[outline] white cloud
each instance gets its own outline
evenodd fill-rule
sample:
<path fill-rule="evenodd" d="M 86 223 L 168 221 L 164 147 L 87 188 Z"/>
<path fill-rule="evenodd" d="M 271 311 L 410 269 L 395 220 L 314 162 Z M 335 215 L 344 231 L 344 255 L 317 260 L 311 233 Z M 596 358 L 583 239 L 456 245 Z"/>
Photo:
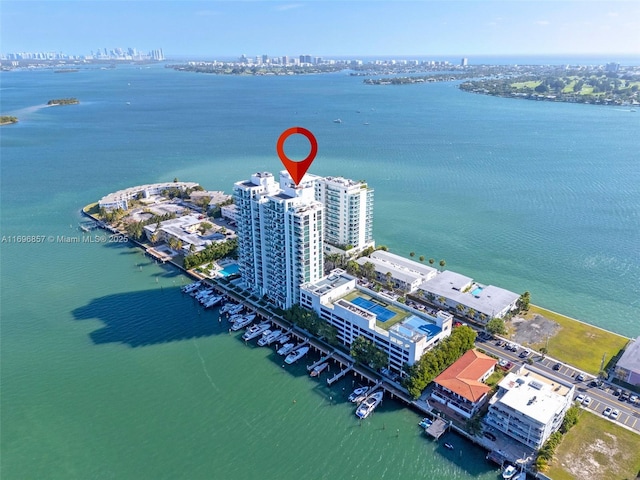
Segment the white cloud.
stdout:
<path fill-rule="evenodd" d="M 542 26 L 546 26 L 550 25 L 550 22 L 547 20 L 541 20 L 534 22 L 537 25 Z"/>

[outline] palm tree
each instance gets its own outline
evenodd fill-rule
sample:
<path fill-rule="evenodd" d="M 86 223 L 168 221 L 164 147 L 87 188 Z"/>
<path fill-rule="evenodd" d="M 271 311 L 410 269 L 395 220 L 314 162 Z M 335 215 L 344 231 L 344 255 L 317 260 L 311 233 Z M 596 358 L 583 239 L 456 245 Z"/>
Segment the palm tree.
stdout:
<path fill-rule="evenodd" d="M 432 267 L 435 262 L 435 259 L 433 258 L 429 258 L 428 262 Z"/>
<path fill-rule="evenodd" d="M 469 310 L 467 312 L 467 316 L 470 318 L 475 318 L 476 313 L 475 309 L 471 308 L 469 308 Z"/>
<path fill-rule="evenodd" d="M 443 259 L 442 258 L 439 262 L 439 266 L 440 266 L 442 270 L 446 264 L 445 260 Z"/>
<path fill-rule="evenodd" d="M 422 254 L 419 258 L 420 262 L 424 262 L 425 258 Z"/>
<path fill-rule="evenodd" d="M 392 276 L 391 272 L 387 272 L 385 273 L 386 281 L 387 288 L 391 290 L 393 286 L 392 280 Z"/>
<path fill-rule="evenodd" d="M 409 255 L 411 256 L 409 257 L 415 257 L 415 252 L 411 251 Z"/>

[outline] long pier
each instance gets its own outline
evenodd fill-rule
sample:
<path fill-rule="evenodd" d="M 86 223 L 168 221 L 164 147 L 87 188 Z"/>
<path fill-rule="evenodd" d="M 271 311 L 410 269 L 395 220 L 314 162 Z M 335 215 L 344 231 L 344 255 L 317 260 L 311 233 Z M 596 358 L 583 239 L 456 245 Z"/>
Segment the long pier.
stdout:
<path fill-rule="evenodd" d="M 327 385 L 331 385 L 343 377 L 348 373 L 353 370 L 353 365 L 351 365 L 346 368 L 338 372 L 332 377 L 328 379 L 327 380 Z"/>

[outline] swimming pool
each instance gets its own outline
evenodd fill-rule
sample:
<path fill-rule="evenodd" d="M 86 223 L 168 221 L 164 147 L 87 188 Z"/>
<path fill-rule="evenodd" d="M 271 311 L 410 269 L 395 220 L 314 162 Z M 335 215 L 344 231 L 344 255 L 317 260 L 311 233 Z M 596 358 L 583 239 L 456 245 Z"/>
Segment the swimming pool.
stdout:
<path fill-rule="evenodd" d="M 377 316 L 378 321 L 385 322 L 396 315 L 394 312 L 386 308 L 381 305 L 370 300 L 366 299 L 362 297 L 357 297 L 350 301 L 352 303 L 373 313 Z"/>
<path fill-rule="evenodd" d="M 483 287 L 480 287 L 478 286 L 470 293 L 475 296 L 479 296 L 483 289 Z"/>
<path fill-rule="evenodd" d="M 231 265 L 227 265 L 224 269 L 219 272 L 221 275 L 225 277 L 238 273 L 240 267 L 236 264 L 229 264 Z"/>

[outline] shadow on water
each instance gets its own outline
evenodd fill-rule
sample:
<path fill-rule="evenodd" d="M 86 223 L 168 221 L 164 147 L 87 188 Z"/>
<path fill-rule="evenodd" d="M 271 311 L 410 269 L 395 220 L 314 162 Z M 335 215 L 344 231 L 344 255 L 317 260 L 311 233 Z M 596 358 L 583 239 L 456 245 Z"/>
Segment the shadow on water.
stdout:
<path fill-rule="evenodd" d="M 110 295 L 92 300 L 89 304 L 76 309 L 72 312 L 75 320 L 99 319 L 105 326 L 89 334 L 94 344 L 121 343 L 134 347 L 146 346 L 163 343 L 209 336 L 228 332 L 227 322 L 219 322 L 217 310 L 205 310 L 192 298 L 180 292 L 180 287 L 172 287 Z"/>

